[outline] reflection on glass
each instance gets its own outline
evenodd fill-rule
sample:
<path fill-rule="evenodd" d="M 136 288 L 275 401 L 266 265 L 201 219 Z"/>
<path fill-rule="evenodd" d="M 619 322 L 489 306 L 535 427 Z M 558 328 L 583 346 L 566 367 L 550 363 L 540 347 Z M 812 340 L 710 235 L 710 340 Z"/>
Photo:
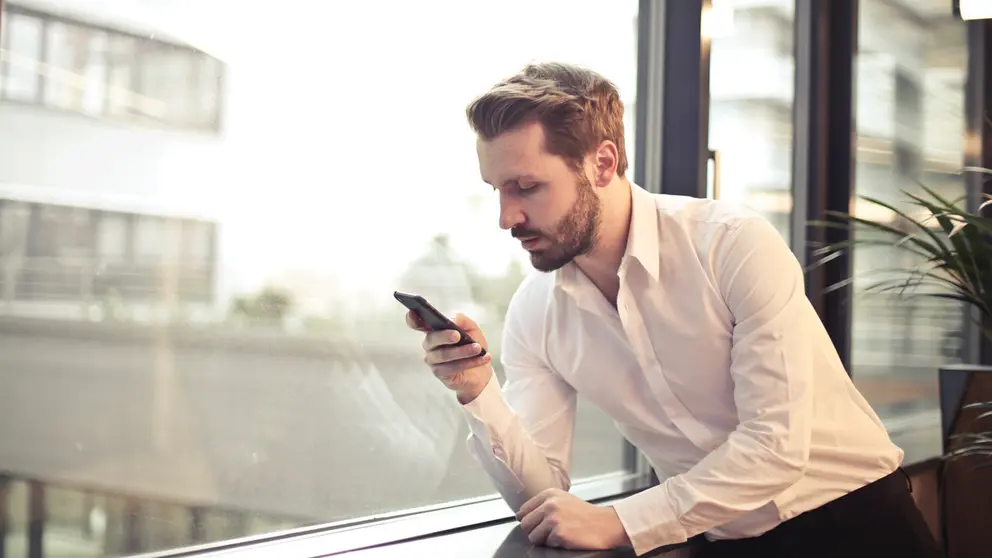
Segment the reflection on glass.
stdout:
<path fill-rule="evenodd" d="M 794 85 L 793 24 L 794 0 L 774 0 L 759 2 L 751 0 L 713 0 L 712 9 L 705 21 L 708 32 L 712 38 L 710 66 L 710 147 L 716 154 L 719 168 L 710 167 L 710 175 L 718 171 L 720 179 L 720 198 L 750 207 L 767 217 L 785 237 L 789 232 L 789 216 L 792 206 L 791 191 L 792 110 Z"/>
<path fill-rule="evenodd" d="M 859 46 L 856 62 L 857 149 L 855 195 L 874 197 L 909 210 L 901 190 L 922 194 L 921 183 L 953 200 L 965 194 L 963 178 L 956 173 L 963 167 L 964 91 L 967 58 L 964 23 L 952 19 L 949 6 L 921 0 L 863 0 L 860 5 Z M 918 265 L 905 258 L 905 252 L 882 248 L 856 250 L 853 261 L 855 271 L 852 342 L 852 371 L 856 385 L 891 428 L 898 441 L 909 453 L 921 442 L 906 432 L 922 432 L 937 425 L 937 367 L 960 359 L 962 312 L 958 304 L 929 298 L 905 299 L 859 291 L 876 280 L 870 270 Z M 878 220 L 891 219 L 893 215 L 877 214 L 871 206 L 856 201 L 854 211 L 860 216 Z"/>
<path fill-rule="evenodd" d="M 420 335 L 406 329 L 393 289 L 419 291 L 446 312 L 464 311 L 480 321 L 497 356 L 503 313 L 530 264 L 515 242 L 497 226 L 498 200 L 479 177 L 473 136 L 463 112 L 471 98 L 534 59 L 581 63 L 615 80 L 629 107 L 635 99 L 636 0 L 473 3 L 391 2 L 385 19 L 380 4 L 288 0 L 279 7 L 293 17 L 272 17 L 272 10 L 212 11 L 199 2 L 157 2 L 134 11 L 125 3 L 45 2 L 73 6 L 56 17 L 3 1 L 8 62 L 4 94 L 29 102 L 0 104 L 0 145 L 18 147 L 0 151 L 0 491 L 13 529 L 5 536 L 8 554 L 42 546 L 47 555 L 104 556 L 147 551 L 495 494 L 488 479 L 466 450 L 467 425 L 454 399 L 423 366 Z M 605 415 L 584 401 L 579 408 L 573 480 L 622 469 L 622 439 Z M 210 19 L 210 55 L 183 23 Z M 589 41 L 606 33 L 617 40 Z"/>

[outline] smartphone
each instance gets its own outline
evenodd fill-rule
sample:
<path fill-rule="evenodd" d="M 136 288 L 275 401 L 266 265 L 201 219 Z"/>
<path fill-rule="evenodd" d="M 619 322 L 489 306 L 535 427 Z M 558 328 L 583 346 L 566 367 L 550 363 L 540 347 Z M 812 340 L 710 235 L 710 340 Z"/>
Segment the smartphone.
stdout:
<path fill-rule="evenodd" d="M 453 330 L 458 331 L 461 337 L 459 341 L 453 345 L 460 346 L 475 343 L 473 339 L 453 322 L 421 296 L 395 291 L 394 296 L 397 300 L 407 308 L 415 312 L 432 331 L 445 330 Z M 483 347 L 481 353 L 477 356 L 484 356 L 487 350 Z"/>

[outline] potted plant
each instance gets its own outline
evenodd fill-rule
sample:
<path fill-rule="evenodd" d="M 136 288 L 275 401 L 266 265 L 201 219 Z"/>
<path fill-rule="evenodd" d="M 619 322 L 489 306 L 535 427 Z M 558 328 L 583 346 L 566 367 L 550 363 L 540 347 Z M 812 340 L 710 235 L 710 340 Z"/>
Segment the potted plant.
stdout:
<path fill-rule="evenodd" d="M 986 342 L 992 346 L 992 216 L 983 214 L 992 203 L 992 195 L 974 211 L 969 211 L 964 200 L 950 200 L 921 184 L 922 194 L 903 191 L 906 204 L 905 209 L 869 196 L 861 198 L 875 209 L 880 209 L 891 218 L 874 220 L 842 212 L 828 212 L 828 220 L 813 222 L 813 226 L 850 229 L 851 234 L 848 240 L 814 248 L 811 269 L 822 265 L 855 248 L 884 247 L 891 254 L 901 254 L 903 265 L 872 270 L 873 279 L 863 291 L 868 297 L 877 292 L 894 295 L 897 301 L 919 297 L 930 297 L 961 302 L 975 322 Z M 950 545 L 947 529 L 951 511 L 946 499 L 959 492 L 950 489 L 948 471 L 956 470 L 954 484 L 968 490 L 969 481 L 962 481 L 961 475 L 992 473 L 992 410 L 992 367 L 967 364 L 943 366 L 939 371 L 944 463 L 941 484 L 945 545 Z M 972 466 L 965 472 L 952 467 L 951 461 L 969 462 Z M 849 278 L 827 288 L 833 290 L 845 287 L 853 281 Z M 966 167 L 965 172 L 992 174 L 992 170 Z M 969 533 L 967 545 L 974 544 L 973 533 Z M 984 532 L 984 537 L 990 537 L 989 529 L 976 529 Z"/>

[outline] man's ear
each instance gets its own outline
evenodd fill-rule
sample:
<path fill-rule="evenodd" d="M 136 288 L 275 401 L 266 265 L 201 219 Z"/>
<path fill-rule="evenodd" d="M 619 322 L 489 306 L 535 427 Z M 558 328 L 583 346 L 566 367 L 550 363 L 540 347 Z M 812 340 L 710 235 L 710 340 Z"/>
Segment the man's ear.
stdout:
<path fill-rule="evenodd" d="M 595 185 L 600 186 L 605 186 L 611 183 L 617 172 L 617 168 L 619 161 L 619 154 L 618 149 L 615 143 L 609 140 L 603 140 L 594 153 L 594 171 Z"/>

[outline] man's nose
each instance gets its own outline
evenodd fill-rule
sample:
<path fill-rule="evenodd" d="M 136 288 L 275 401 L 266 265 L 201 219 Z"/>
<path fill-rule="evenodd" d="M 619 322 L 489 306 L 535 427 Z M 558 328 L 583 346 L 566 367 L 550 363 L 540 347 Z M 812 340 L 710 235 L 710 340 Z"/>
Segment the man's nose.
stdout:
<path fill-rule="evenodd" d="M 500 210 L 499 225 L 503 230 L 508 230 L 515 226 L 525 222 L 525 217 L 519 206 L 511 201 L 503 199 L 500 204 Z"/>

